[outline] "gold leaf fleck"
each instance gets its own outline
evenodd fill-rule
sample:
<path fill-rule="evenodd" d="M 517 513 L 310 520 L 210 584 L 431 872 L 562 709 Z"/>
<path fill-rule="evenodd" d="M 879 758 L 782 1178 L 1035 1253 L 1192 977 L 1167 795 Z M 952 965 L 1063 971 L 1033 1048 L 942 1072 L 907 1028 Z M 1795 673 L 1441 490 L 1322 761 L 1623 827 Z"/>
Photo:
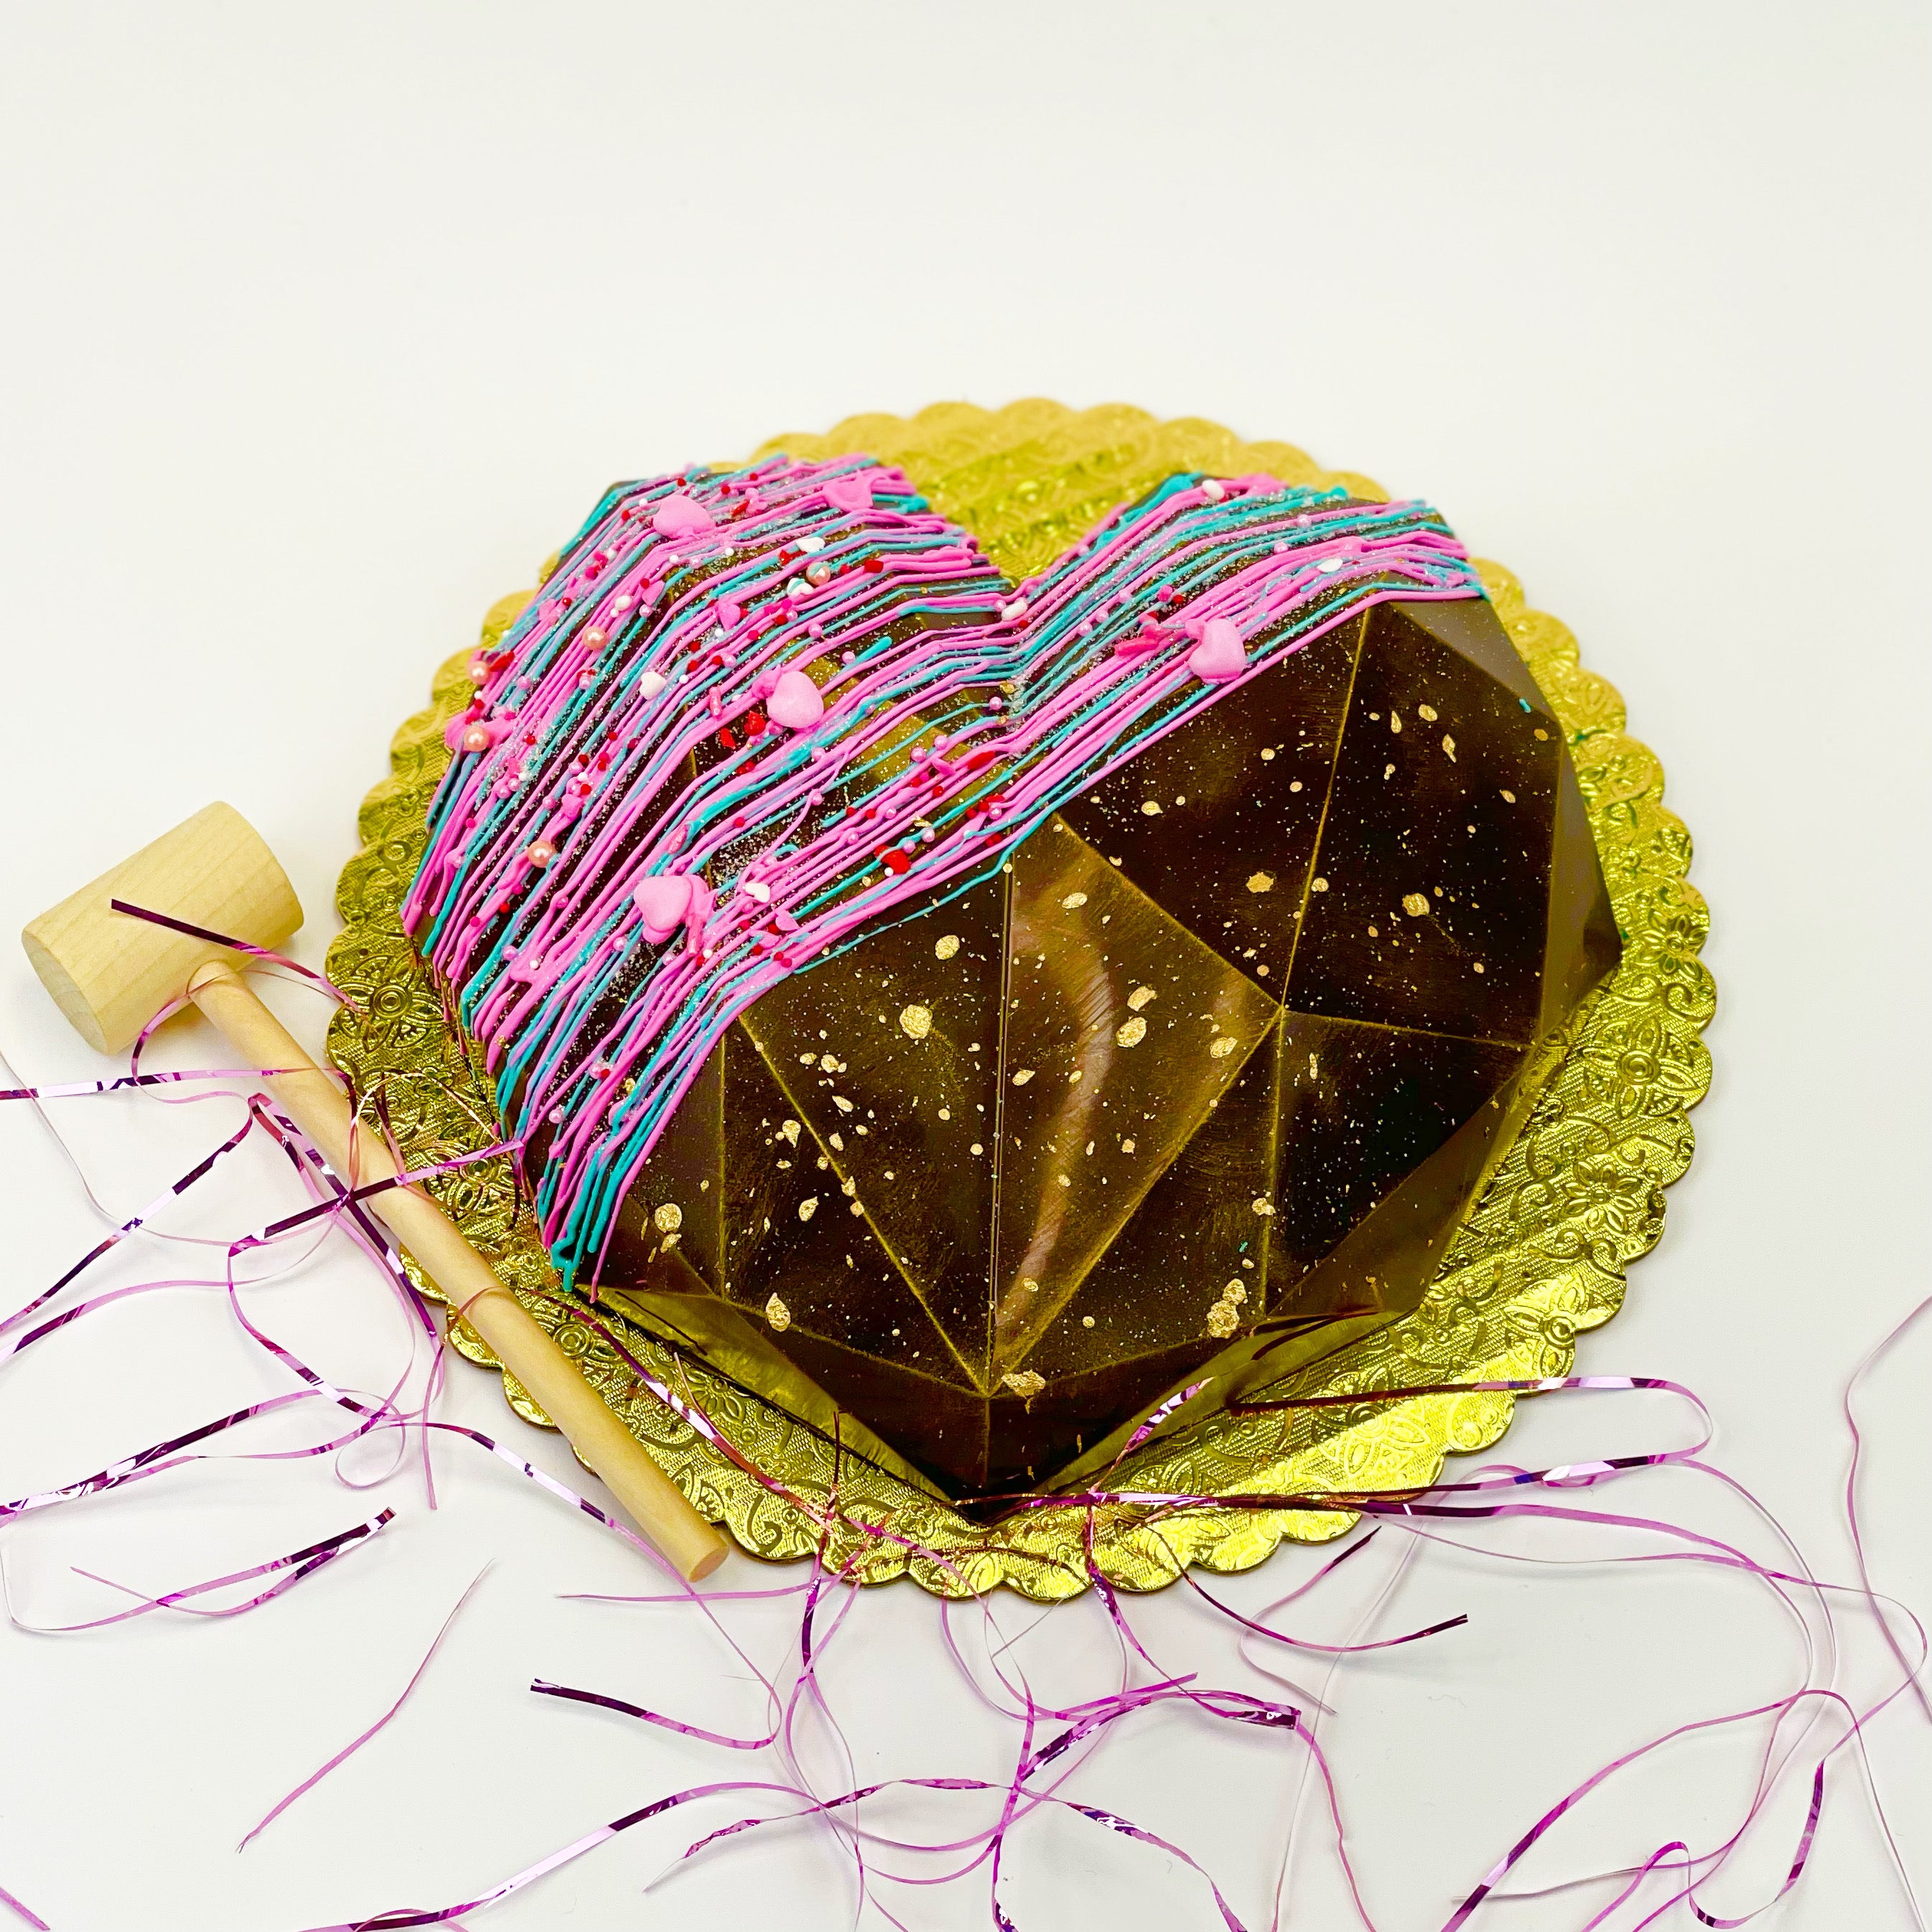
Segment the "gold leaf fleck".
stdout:
<path fill-rule="evenodd" d="M 1418 706 L 1418 715 L 1424 722 L 1432 723 L 1436 721 L 1438 714 L 1433 706 L 1425 704 Z"/>
<path fill-rule="evenodd" d="M 1227 1058 L 1235 1051 L 1238 1043 L 1236 1038 L 1230 1035 L 1218 1035 L 1212 1041 L 1208 1049 L 1211 1057 L 1219 1059 Z"/>
<path fill-rule="evenodd" d="M 1444 734 L 1442 742 L 1444 752 L 1453 763 L 1455 759 L 1455 742 L 1452 736 Z"/>
<path fill-rule="evenodd" d="M 934 950 L 935 957 L 942 961 L 952 958 L 959 951 L 962 942 L 958 935 L 949 934 L 941 936 L 935 943 Z"/>
<path fill-rule="evenodd" d="M 782 1332 L 790 1326 L 791 1320 L 790 1311 L 783 1300 L 775 1293 L 770 1296 L 765 1306 L 765 1312 L 770 1327 L 774 1331 Z"/>
<path fill-rule="evenodd" d="M 932 1016 L 929 1009 L 922 1004 L 913 1004 L 904 1007 L 898 1017 L 898 1023 L 902 1030 L 912 1040 L 919 1040 L 926 1038 L 932 1029 Z"/>
<path fill-rule="evenodd" d="M 652 1217 L 653 1225 L 660 1233 L 673 1233 L 682 1227 L 682 1218 L 681 1207 L 674 1202 L 667 1202 L 659 1205 L 655 1210 Z"/>
<path fill-rule="evenodd" d="M 1233 1303 L 1238 1306 L 1244 1302 L 1246 1298 L 1246 1286 L 1238 1279 L 1232 1279 L 1226 1284 L 1222 1293 L 1222 1299 Z"/>
<path fill-rule="evenodd" d="M 1232 1302 L 1224 1299 L 1217 1300 L 1211 1305 L 1205 1319 L 1208 1334 L 1217 1339 L 1226 1339 L 1233 1335 L 1238 1324 L 1238 1311 Z"/>
<path fill-rule="evenodd" d="M 1276 882 L 1275 874 L 1263 869 L 1252 874 L 1246 880 L 1247 889 L 1253 894 L 1263 894 L 1272 890 Z"/>
<path fill-rule="evenodd" d="M 796 1147 L 801 1134 L 800 1123 L 796 1119 L 788 1118 L 782 1122 L 780 1132 L 790 1144 Z"/>
<path fill-rule="evenodd" d="M 1315 892 L 1324 892 L 1329 890 L 1328 883 L 1325 878 L 1318 876 L 1310 881 L 1310 891 Z"/>
<path fill-rule="evenodd" d="M 1060 902 L 1062 909 L 1075 910 L 1087 903 L 1088 896 L 1084 892 L 1076 891 L 1067 893 Z"/>
<path fill-rule="evenodd" d="M 1123 1048 L 1130 1048 L 1139 1043 L 1145 1036 L 1148 1025 L 1144 1019 L 1136 1014 L 1123 1023 L 1116 1031 L 1116 1044 Z"/>
<path fill-rule="evenodd" d="M 1034 1070 L 1029 1068 L 1022 1068 L 1016 1072 L 1012 1077 L 1012 1084 L 1016 1086 L 1023 1086 L 1034 1077 Z"/>
<path fill-rule="evenodd" d="M 1156 800 L 1149 799 L 1143 801 L 1141 808 L 1142 814 L 1150 817 L 1160 815 L 1162 809 L 1160 803 Z"/>
<path fill-rule="evenodd" d="M 1274 1204 L 1268 1197 L 1262 1196 L 1256 1197 L 1252 1204 L 1252 1211 L 1259 1216 L 1265 1217 L 1274 1215 L 1276 1210 Z"/>
<path fill-rule="evenodd" d="M 801 1202 L 798 1209 L 798 1217 L 802 1222 L 811 1220 L 816 1211 L 819 1204 L 818 1197 L 814 1196 L 806 1199 Z"/>
<path fill-rule="evenodd" d="M 1028 1402 L 1036 1396 L 1046 1387 L 1045 1378 L 1036 1372 L 1030 1370 L 1008 1372 L 1003 1378 L 1004 1384 Z"/>
<path fill-rule="evenodd" d="M 1412 892 L 1405 896 L 1402 902 L 1402 910 L 1411 916 L 1419 917 L 1428 915 L 1431 909 L 1427 898 L 1420 892 Z"/>
<path fill-rule="evenodd" d="M 1126 1003 L 1130 1010 L 1138 1012 L 1158 998 L 1156 990 L 1149 986 L 1142 985 L 1136 988 L 1129 994 Z"/>

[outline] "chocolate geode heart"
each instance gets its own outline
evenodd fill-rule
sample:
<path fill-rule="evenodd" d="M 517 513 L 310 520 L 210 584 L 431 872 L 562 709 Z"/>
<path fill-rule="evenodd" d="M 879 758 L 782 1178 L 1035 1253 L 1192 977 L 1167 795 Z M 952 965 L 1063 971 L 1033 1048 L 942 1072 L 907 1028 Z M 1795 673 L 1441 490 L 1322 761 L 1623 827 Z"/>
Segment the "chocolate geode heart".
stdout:
<path fill-rule="evenodd" d="M 770 1393 L 783 1357 L 946 1489 L 970 1497 L 1089 1466 L 1124 1424 L 1204 1368 L 1223 1394 L 1411 1308 L 1530 1094 L 1525 1070 L 1618 950 L 1581 800 L 1552 720 L 1446 530 L 1429 512 L 1241 480 L 1179 478 L 1114 517 L 1018 596 L 896 476 L 856 460 L 629 485 L 607 494 L 537 603 L 480 670 L 407 915 L 490 1054 L 502 1103 L 566 1276 L 622 1292 Z"/>

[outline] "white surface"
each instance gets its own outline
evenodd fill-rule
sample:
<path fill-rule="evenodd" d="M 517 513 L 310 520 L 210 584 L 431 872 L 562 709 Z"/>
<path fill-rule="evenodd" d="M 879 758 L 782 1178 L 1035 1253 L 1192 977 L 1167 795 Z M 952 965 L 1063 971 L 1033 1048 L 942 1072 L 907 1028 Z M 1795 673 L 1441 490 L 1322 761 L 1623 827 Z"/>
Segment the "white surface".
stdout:
<path fill-rule="evenodd" d="M 1701 1148 L 1657 1256 L 1636 1270 L 1626 1312 L 1587 1340 L 1582 1366 L 1674 1375 L 1696 1384 L 1720 1418 L 1720 1454 L 1778 1511 L 1828 1574 L 1846 1574 L 1840 1388 L 1862 1350 L 1925 1288 L 1927 15 L 1918 6 L 16 7 L 0 12 L 5 756 L 1 914 L 15 925 L 213 795 L 265 830 L 310 908 L 304 956 L 324 949 L 356 804 L 432 669 L 611 480 L 854 410 L 1042 394 L 1202 414 L 1429 494 L 1475 549 L 1507 560 L 1629 700 L 1634 729 L 1661 753 L 1714 910 L 1713 1096 L 1696 1118 Z M 303 1926 L 482 1887 L 598 1820 L 746 1762 L 524 1689 L 537 1670 L 750 1728 L 760 1712 L 740 1670 L 692 1616 L 557 1600 L 560 1590 L 650 1588 L 620 1549 L 480 1459 L 444 1451 L 438 1512 L 399 1478 L 380 1492 L 403 1519 L 376 1546 L 231 1624 L 151 1620 L 63 1640 L 0 1632 L 0 1877 L 63 1932 Z M 1710 1573 L 1545 1570 L 1431 1555 L 1378 1626 L 1407 1628 L 1462 1609 L 1467 1630 L 1349 1669 L 1329 1740 L 1367 1896 L 1386 1928 L 1436 1927 L 1458 1896 L 1577 1777 L 1666 1724 L 1775 1694 L 1792 1680 L 1790 1626 L 1748 1583 Z M 0 1495 L 75 1474 L 285 1381 L 236 1338 L 210 1298 L 160 1298 L 114 1311 L 0 1372 Z M 365 1514 L 315 1466 L 246 1466 L 170 1479 L 0 1532 L 22 1618 L 97 1614 L 110 1600 L 75 1564 L 160 1588 L 259 1559 Z M 852 1888 L 830 1850 L 799 1830 L 740 1842 L 641 1899 L 638 1888 L 727 1804 L 650 1826 L 475 1922 L 506 1928 L 850 1922 Z M 1265 1924 L 1294 1750 L 1258 1732 L 1156 1718 L 1109 1747 L 1080 1779 L 1089 1800 L 1167 1832 L 1222 1876 L 1238 1910 Z M 867 1599 L 831 1654 L 862 1773 L 993 1769 L 1002 1738 L 955 1686 L 922 1595 L 898 1588 Z M 1212 1906 L 1184 1873 L 1078 1821 L 1030 1826 L 1015 1842 L 1007 1906 L 1022 1926 L 1198 1927 Z M 1750 1754 L 1743 1738 L 1695 1744 L 1627 1778 L 1540 1858 L 1546 1878 L 1642 1855 L 1734 1815 Z M 1881 1581 L 1928 1604 L 1922 1337 L 1872 1390 L 1869 1502 Z M 1852 1766 L 1841 1755 L 1811 1876 L 1772 1921 L 1783 1927 L 1910 1923 Z M 94 1224 L 32 1118 L 0 1117 L 10 1308 L 94 1239 Z M 211 1111 L 76 1102 L 62 1112 L 101 1187 L 124 1213 L 218 1136 Z M 379 1283 L 340 1256 L 264 1304 L 333 1376 L 371 1381 L 394 1357 Z M 283 1791 L 374 1716 L 484 1559 L 496 1565 L 416 1701 L 382 1738 L 237 1858 L 240 1832 Z M 1677 1418 L 1597 1400 L 1519 1424 L 1508 1453 L 1529 1463 L 1665 1436 Z M 92 1075 L 14 950 L 0 954 L 0 1042 L 30 1078 Z M 1884 1720 L 1874 1738 L 1887 1797 L 1922 1885 L 1932 1878 L 1932 1764 L 1924 1725 Z M 1090 1606 L 1049 1619 L 1040 1681 L 1069 1696 L 1098 1690 L 1108 1647 Z M 1233 1670 L 1225 1637 L 1174 1594 L 1143 1606 L 1156 1654 Z M 1766 1894 L 1790 1856 L 1799 1792 L 1715 1892 L 1735 1912 Z M 1748 1534 L 1738 1510 L 1687 1478 L 1604 1498 Z M 1293 1892 L 1304 1924 L 1348 1924 L 1324 1832 L 1298 1852 Z M 460 1365 L 449 1411 L 568 1466 Z M 979 1880 L 899 1908 L 917 1926 L 989 1923 Z M 202 1224 L 239 1227 L 286 1191 L 264 1159 Z M 1496 1908 L 1511 1931 L 1582 1924 L 1586 1895 Z M 1338 1637 L 1368 1579 L 1310 1600 L 1304 1628 Z M 1288 1555 L 1228 1594 L 1258 1605 L 1306 1572 Z M 740 1619 L 773 1664 L 788 1612 Z M 1880 1681 L 1876 1646 L 1850 1612 L 1858 1682 Z"/>

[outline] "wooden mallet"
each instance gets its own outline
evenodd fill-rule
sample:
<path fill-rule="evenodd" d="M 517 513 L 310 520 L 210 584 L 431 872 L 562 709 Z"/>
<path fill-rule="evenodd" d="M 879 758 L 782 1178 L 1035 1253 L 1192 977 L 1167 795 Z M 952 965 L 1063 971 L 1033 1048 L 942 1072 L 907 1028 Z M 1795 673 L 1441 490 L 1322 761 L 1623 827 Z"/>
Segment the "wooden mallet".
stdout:
<path fill-rule="evenodd" d="M 313 1061 L 236 971 L 232 950 L 111 910 L 114 898 L 266 949 L 279 949 L 302 924 L 302 911 L 289 880 L 265 842 L 232 806 L 212 804 L 28 924 L 22 941 L 40 979 L 77 1030 L 99 1052 L 121 1053 L 160 1008 L 186 994 L 250 1067 L 280 1070 L 266 1084 L 346 1185 L 390 1178 L 398 1171 L 380 1135 L 356 1130 L 343 1087 Z M 615 1496 L 635 1523 L 687 1580 L 704 1578 L 723 1560 L 726 1546 L 427 1192 L 411 1186 L 368 1196 L 366 1207 L 381 1218 Z"/>

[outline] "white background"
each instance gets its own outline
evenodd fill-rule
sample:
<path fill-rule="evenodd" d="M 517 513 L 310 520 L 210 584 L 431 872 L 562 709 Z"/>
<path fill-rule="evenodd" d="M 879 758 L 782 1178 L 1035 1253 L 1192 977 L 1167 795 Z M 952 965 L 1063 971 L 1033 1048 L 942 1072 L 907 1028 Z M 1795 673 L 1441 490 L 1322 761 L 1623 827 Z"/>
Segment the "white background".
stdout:
<path fill-rule="evenodd" d="M 1716 1081 L 1667 1233 L 1581 1365 L 1694 1384 L 1720 1418 L 1718 1455 L 1782 1516 L 1824 1573 L 1847 1575 L 1842 1387 L 1862 1352 L 1927 1286 L 1927 14 L 1922 5 L 14 5 L 0 10 L 0 915 L 16 925 L 209 798 L 250 815 L 288 863 L 310 913 L 303 956 L 320 962 L 334 878 L 394 726 L 422 700 L 434 668 L 612 480 L 939 399 L 1130 400 L 1282 438 L 1441 506 L 1472 548 L 1501 557 L 1624 692 L 1698 844 L 1694 878 L 1713 904 Z M 672 1709 L 703 1724 L 754 1729 L 759 1701 L 698 1619 L 560 1601 L 558 1593 L 652 1587 L 639 1564 L 580 1520 L 480 1457 L 441 1456 L 442 1508 L 400 1478 L 380 1496 L 401 1520 L 376 1545 L 233 1623 L 155 1618 L 65 1640 L 0 1631 L 0 1877 L 62 1932 L 293 1928 L 479 1889 L 600 1820 L 748 1761 L 620 1719 L 532 1698 L 538 1671 Z M 1430 1554 L 1416 1563 L 1376 1628 L 1384 1634 L 1466 1610 L 1464 1630 L 1348 1668 L 1329 1736 L 1354 1855 L 1376 1922 L 1391 1932 L 1439 1926 L 1456 1898 L 1569 1784 L 1669 1724 L 1779 1694 L 1801 1660 L 1789 1619 L 1748 1580 L 1656 1566 L 1592 1570 Z M 214 1298 L 185 1292 L 111 1310 L 0 1372 L 0 1496 L 99 1466 L 287 1379 L 251 1354 Z M 158 1590 L 259 1560 L 366 1513 L 316 1465 L 254 1465 L 194 1474 L 0 1531 L 8 1585 L 23 1619 L 98 1615 L 116 1600 L 74 1565 Z M 803 1828 L 727 1846 L 643 1898 L 640 1888 L 702 1827 L 740 1808 L 717 1804 L 650 1826 L 478 1924 L 815 1928 L 849 1924 L 849 1868 Z M 1299 1755 L 1268 1736 L 1177 1716 L 1135 1720 L 1077 1789 L 1196 1850 L 1262 1925 Z M 1008 1735 L 958 1686 L 928 1600 L 909 1587 L 864 1600 L 827 1664 L 862 1774 L 997 1771 Z M 1074 1820 L 1030 1825 L 1014 1843 L 1006 1908 L 1028 1932 L 1042 1926 L 1205 1926 L 1206 1894 L 1161 1855 Z M 1705 1740 L 1626 1774 L 1526 1869 L 1544 1880 L 1641 1857 L 1680 1833 L 1708 1844 L 1735 1819 L 1751 1774 L 1750 1739 Z M 1871 1388 L 1867 1505 L 1881 1582 L 1932 1604 L 1925 1534 L 1932 1335 L 1910 1341 Z M 95 1238 L 71 1174 L 23 1108 L 0 1117 L 0 1306 L 16 1306 Z M 1835 1761 L 1811 1873 L 1774 1916 L 1784 1927 L 1910 1923 L 1854 1765 Z M 104 1198 L 123 1214 L 224 1130 L 212 1107 L 71 1102 L 60 1112 Z M 366 1268 L 338 1257 L 262 1303 L 280 1334 L 347 1382 L 373 1382 L 395 1358 L 400 1332 Z M 388 1732 L 238 1857 L 243 1828 L 387 1704 L 464 1583 L 495 1564 L 414 1701 Z M 1530 1462 L 1682 1438 L 1673 1411 L 1606 1398 L 1519 1423 L 1509 1453 Z M 1907 1856 L 1932 1885 L 1932 1739 L 1901 1706 L 1872 1736 L 1879 1775 Z M 0 959 L 0 1044 L 29 1078 L 92 1076 L 15 951 Z M 1112 1654 L 1092 1606 L 1056 1612 L 1020 1654 L 1070 1699 L 1102 1688 Z M 1225 1632 L 1177 1594 L 1138 1612 L 1156 1654 L 1232 1682 Z M 1712 1485 L 1658 1480 L 1603 1499 L 1772 1546 Z M 1802 1778 L 1710 1906 L 1743 1912 L 1775 1888 L 1796 1836 Z M 1326 1831 L 1306 1813 L 1290 1889 L 1300 1924 L 1348 1924 Z M 1304 1631 L 1345 1636 L 1400 1533 L 1298 1608 Z M 562 1470 L 487 1379 L 458 1364 L 449 1409 Z M 286 1198 L 265 1160 L 193 1223 L 236 1229 Z M 898 1908 L 910 1924 L 989 1924 L 981 1878 Z M 1511 1930 L 1581 1924 L 1603 1893 L 1492 1909 Z M 733 1613 L 754 1652 L 776 1664 L 788 1641 L 785 1606 Z M 1869 1623 L 1846 1612 L 1850 1682 L 1882 1685 Z M 1307 1572 L 1288 1554 L 1228 1589 L 1258 1606 Z M 102 1281 L 161 1271 L 155 1249 Z"/>

